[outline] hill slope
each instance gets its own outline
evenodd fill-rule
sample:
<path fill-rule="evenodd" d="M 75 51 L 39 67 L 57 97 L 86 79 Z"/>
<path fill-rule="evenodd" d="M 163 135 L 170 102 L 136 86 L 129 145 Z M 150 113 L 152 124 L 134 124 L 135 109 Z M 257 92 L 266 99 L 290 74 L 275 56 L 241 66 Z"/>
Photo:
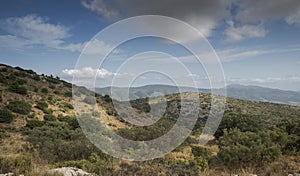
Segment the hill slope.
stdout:
<path fill-rule="evenodd" d="M 299 148 L 298 144 L 300 140 L 299 127 L 300 107 L 263 102 L 248 101 L 228 98 L 226 105 L 225 115 L 218 131 L 205 148 L 198 145 L 198 139 L 210 111 L 210 95 L 202 93 L 200 95 L 192 93 L 182 94 L 172 94 L 164 97 L 167 103 L 167 107 L 161 119 L 151 126 L 133 126 L 122 119 L 122 112 L 115 111 L 112 99 L 108 96 L 101 96 L 96 94 L 96 103 L 89 98 L 95 94 L 83 87 L 73 86 L 79 91 L 79 95 L 82 99 L 79 105 L 89 109 L 89 105 L 97 103 L 99 109 L 87 115 L 86 120 L 94 119 L 95 125 L 101 120 L 105 123 L 107 128 L 128 139 L 145 141 L 156 138 L 166 133 L 176 122 L 181 109 L 180 102 L 181 98 L 188 100 L 193 97 L 200 96 L 201 109 L 198 120 L 193 132 L 182 145 L 164 157 L 144 162 L 130 162 L 114 158 L 105 154 L 90 143 L 82 132 L 75 116 L 74 107 L 72 103 L 72 85 L 52 76 L 38 75 L 34 71 L 0 65 L 0 173 L 14 172 L 15 174 L 36 175 L 46 175 L 47 170 L 52 167 L 62 167 L 66 166 L 77 167 L 99 175 L 200 175 L 227 175 L 231 173 L 242 173 L 246 167 L 253 167 L 251 171 L 263 174 L 268 172 L 274 175 L 281 175 L 286 174 L 287 170 L 300 168 Z M 129 116 L 140 114 L 150 118 L 155 118 L 149 112 L 151 108 L 159 104 L 158 97 L 133 100 L 129 102 L 136 113 Z M 240 136 L 236 140 L 241 140 L 239 145 L 244 147 L 232 146 L 236 143 L 228 143 L 234 136 Z M 251 151 L 243 159 L 239 158 L 243 149 Z M 256 140 L 255 147 L 250 143 L 243 142 Z M 260 158 L 249 154 L 260 152 Z M 122 106 L 124 102 L 116 101 L 117 105 Z M 237 160 L 225 160 L 229 157 Z M 230 149 L 231 152 L 226 151 L 226 147 Z M 284 167 L 281 163 L 287 163 Z M 254 166 L 255 162 L 260 164 Z M 137 147 L 146 147 L 142 145 Z M 268 158 L 272 158 L 271 162 Z M 226 163 L 230 163 L 229 167 Z"/>

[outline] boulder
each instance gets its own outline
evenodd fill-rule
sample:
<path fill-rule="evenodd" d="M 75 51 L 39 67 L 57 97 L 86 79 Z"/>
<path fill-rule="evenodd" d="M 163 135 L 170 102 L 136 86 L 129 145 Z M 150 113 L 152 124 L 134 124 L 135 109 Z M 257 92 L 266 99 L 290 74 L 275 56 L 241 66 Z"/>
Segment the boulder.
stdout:
<path fill-rule="evenodd" d="M 51 174 L 55 175 L 59 174 L 65 176 L 92 176 L 92 174 L 86 172 L 80 169 L 72 167 L 63 167 L 61 168 L 57 168 L 49 170 L 48 173 Z"/>

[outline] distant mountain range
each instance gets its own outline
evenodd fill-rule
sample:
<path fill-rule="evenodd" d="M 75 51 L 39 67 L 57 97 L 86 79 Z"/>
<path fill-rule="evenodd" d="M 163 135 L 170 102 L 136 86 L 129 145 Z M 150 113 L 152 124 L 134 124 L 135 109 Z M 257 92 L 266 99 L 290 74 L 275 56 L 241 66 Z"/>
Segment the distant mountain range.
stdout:
<path fill-rule="evenodd" d="M 227 97 L 235 98 L 245 100 L 261 101 L 266 102 L 271 102 L 275 103 L 295 105 L 300 106 L 300 92 L 268 88 L 256 86 L 247 86 L 234 84 L 227 86 Z M 154 96 L 174 94 L 175 93 L 179 93 L 179 88 L 175 86 L 167 85 L 148 85 L 144 86 L 138 87 L 133 87 L 129 89 L 129 100 Z M 106 94 L 112 96 L 112 98 L 120 100 L 128 100 L 127 93 L 127 88 L 121 87 L 113 87 L 114 93 L 115 94 L 111 95 L 111 87 L 106 87 L 104 88 L 96 88 L 95 91 L 102 95 Z M 193 92 L 198 91 L 193 88 L 187 87 L 180 87 L 181 92 Z M 206 93 L 211 93 L 211 89 L 198 89 L 199 92 Z M 215 92 L 220 95 L 220 90 L 216 89 Z"/>

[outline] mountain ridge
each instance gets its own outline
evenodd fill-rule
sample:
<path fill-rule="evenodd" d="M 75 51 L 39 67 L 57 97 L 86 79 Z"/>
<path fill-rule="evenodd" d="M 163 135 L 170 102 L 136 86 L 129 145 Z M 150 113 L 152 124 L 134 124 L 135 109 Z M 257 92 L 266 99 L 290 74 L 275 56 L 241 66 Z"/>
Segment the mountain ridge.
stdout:
<path fill-rule="evenodd" d="M 259 101 L 264 102 L 269 102 L 282 104 L 286 104 L 300 106 L 300 92 L 296 91 L 284 90 L 272 88 L 262 87 L 261 86 L 249 85 L 232 84 L 227 86 L 226 85 L 227 97 L 235 98 L 243 100 Z M 170 85 L 163 85 L 157 84 L 155 85 L 146 85 L 137 87 L 133 87 L 129 88 L 129 99 L 133 99 L 144 98 L 150 96 L 155 92 L 159 92 L 165 95 L 170 94 L 179 93 L 178 87 Z M 124 87 L 113 87 L 116 95 L 113 98 L 121 100 L 122 99 L 126 99 L 125 95 L 128 88 Z M 111 91 L 110 93 L 112 87 L 106 87 L 102 88 L 95 88 L 95 92 L 96 92 L 102 95 L 106 94 L 111 96 Z M 195 92 L 195 89 L 190 87 L 179 87 L 184 92 Z M 210 94 L 212 90 L 208 89 L 199 88 L 198 91 L 204 93 Z M 214 92 L 219 95 L 222 95 L 220 89 L 215 89 Z"/>

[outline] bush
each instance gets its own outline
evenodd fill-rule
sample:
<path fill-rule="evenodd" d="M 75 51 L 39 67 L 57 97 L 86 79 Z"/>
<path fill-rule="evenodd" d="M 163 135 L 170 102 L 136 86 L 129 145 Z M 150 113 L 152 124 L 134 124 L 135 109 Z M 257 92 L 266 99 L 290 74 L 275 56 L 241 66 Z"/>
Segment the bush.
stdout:
<path fill-rule="evenodd" d="M 72 92 L 65 92 L 64 95 L 66 97 L 72 97 Z"/>
<path fill-rule="evenodd" d="M 29 74 L 38 74 L 32 70 L 28 69 L 30 70 L 25 70 L 25 72 L 27 72 Z"/>
<path fill-rule="evenodd" d="M 2 109 L 1 111 L 0 109 L 0 123 L 11 123 L 13 121 L 14 117 L 14 116 L 11 112 L 6 109 Z"/>
<path fill-rule="evenodd" d="M 74 109 L 73 105 L 69 103 L 65 102 L 62 102 L 59 106 L 59 107 L 65 109 L 63 110 Z"/>
<path fill-rule="evenodd" d="M 17 79 L 17 81 L 16 82 L 20 85 L 26 84 L 28 82 L 26 80 L 22 79 Z"/>
<path fill-rule="evenodd" d="M 28 174 L 31 170 L 32 166 L 32 162 L 30 157 L 24 156 L 18 156 L 14 158 L 9 157 L 5 158 L 0 157 L 0 171 L 4 173 L 14 172 L 17 173 Z"/>
<path fill-rule="evenodd" d="M 218 143 L 220 150 L 218 155 L 227 167 L 238 167 L 261 166 L 274 160 L 281 155 L 280 148 L 274 143 L 272 141 L 270 136 L 266 135 L 267 133 L 264 132 L 260 133 L 246 132 L 242 132 L 238 129 L 234 129 L 229 131 L 225 131 L 224 136 L 220 138 Z"/>
<path fill-rule="evenodd" d="M 0 94 L 0 102 L 2 102 L 3 101 L 1 93 Z"/>
<path fill-rule="evenodd" d="M 39 109 L 44 111 L 44 110 L 48 108 L 48 104 L 44 101 L 38 101 L 35 107 Z"/>
<path fill-rule="evenodd" d="M 46 88 L 42 88 L 41 91 L 42 93 L 47 94 L 48 93 L 48 89 Z"/>
<path fill-rule="evenodd" d="M 5 129 L 2 129 L 0 126 L 0 143 L 1 141 L 1 140 L 7 137 L 9 137 L 8 133 L 7 135 Z"/>
<path fill-rule="evenodd" d="M 8 75 L 7 78 L 8 80 L 15 81 L 17 78 L 15 74 L 13 73 L 12 73 Z"/>
<path fill-rule="evenodd" d="M 49 85 L 50 90 L 51 89 L 55 89 L 56 88 L 55 85 Z"/>
<path fill-rule="evenodd" d="M 0 83 L 7 83 L 7 81 L 6 77 L 2 74 L 0 74 Z"/>
<path fill-rule="evenodd" d="M 24 115 L 28 115 L 31 111 L 31 106 L 30 104 L 25 102 L 25 101 L 14 100 L 14 101 L 9 102 L 9 105 L 8 103 L 7 108 L 16 113 L 22 114 Z"/>
<path fill-rule="evenodd" d="M 48 76 L 45 78 L 49 83 L 54 84 L 60 84 L 61 83 L 60 80 L 59 80 L 55 78 L 53 78 L 52 74 L 49 78 Z"/>
<path fill-rule="evenodd" d="M 0 72 L 7 72 L 9 70 L 6 68 L 2 68 L 1 67 Z"/>
<path fill-rule="evenodd" d="M 264 128 L 263 122 L 260 118 L 256 117 L 249 116 L 238 114 L 233 113 L 226 115 L 222 120 L 217 130 L 214 135 L 217 139 L 221 137 L 223 135 L 225 130 L 229 130 L 232 129 L 237 128 L 241 131 L 244 132 L 248 131 L 253 132 L 258 132 L 263 130 Z"/>
<path fill-rule="evenodd" d="M 206 171 L 207 170 L 209 165 L 208 164 L 207 158 L 206 160 L 204 157 L 198 156 L 199 157 L 195 157 L 194 161 L 195 159 L 196 162 L 199 170 L 202 171 Z"/>
<path fill-rule="evenodd" d="M 27 121 L 26 127 L 32 129 L 33 129 L 37 127 L 42 127 L 44 124 L 44 122 L 37 120 L 29 120 L 31 121 Z"/>
<path fill-rule="evenodd" d="M 53 110 L 49 108 L 45 109 L 42 111 L 46 114 L 52 114 L 53 112 Z"/>
<path fill-rule="evenodd" d="M 130 102 L 131 106 L 136 109 L 140 110 L 147 113 L 151 111 L 151 107 L 148 102 L 149 102 L 149 98 L 141 98 L 143 99 L 131 100 Z"/>
<path fill-rule="evenodd" d="M 115 110 L 110 108 L 110 109 L 107 110 L 106 113 L 111 116 L 116 116 L 117 114 Z"/>
<path fill-rule="evenodd" d="M 77 160 L 88 159 L 92 152 L 98 154 L 102 153 L 98 148 L 91 143 L 89 141 L 83 133 L 81 129 L 77 129 L 73 130 L 65 126 L 65 124 L 57 122 L 47 122 L 43 126 L 38 128 L 34 128 L 28 131 L 28 137 L 27 139 L 34 147 L 38 149 L 41 158 L 48 161 L 49 163 L 53 163 L 66 161 L 71 160 Z M 81 145 L 84 144 L 84 147 Z"/>
<path fill-rule="evenodd" d="M 45 116 L 44 114 L 44 120 L 47 121 L 55 121 L 56 119 L 56 117 L 55 116 L 50 114 L 46 114 Z"/>
<path fill-rule="evenodd" d="M 207 160 L 209 160 L 212 155 L 212 151 L 210 149 L 202 147 L 202 146 L 195 145 L 191 145 L 192 149 L 192 154 L 193 152 L 194 157 L 202 157 Z"/>
<path fill-rule="evenodd" d="M 112 100 L 110 96 L 108 95 L 106 95 L 103 97 L 104 101 L 110 103 L 108 102 L 112 102 Z"/>
<path fill-rule="evenodd" d="M 38 81 L 42 80 L 41 79 L 39 75 L 35 75 L 31 77 L 33 78 L 31 79 Z"/>
<path fill-rule="evenodd" d="M 58 118 L 58 120 L 62 122 L 66 122 L 70 127 L 70 128 L 74 130 L 74 129 L 79 128 L 80 128 L 80 126 L 78 122 L 76 117 L 74 116 L 67 116 L 59 115 Z"/>
<path fill-rule="evenodd" d="M 27 93 L 27 89 L 25 87 L 19 86 L 20 85 L 16 82 L 12 84 L 9 88 L 10 91 L 23 95 L 26 95 Z"/>

